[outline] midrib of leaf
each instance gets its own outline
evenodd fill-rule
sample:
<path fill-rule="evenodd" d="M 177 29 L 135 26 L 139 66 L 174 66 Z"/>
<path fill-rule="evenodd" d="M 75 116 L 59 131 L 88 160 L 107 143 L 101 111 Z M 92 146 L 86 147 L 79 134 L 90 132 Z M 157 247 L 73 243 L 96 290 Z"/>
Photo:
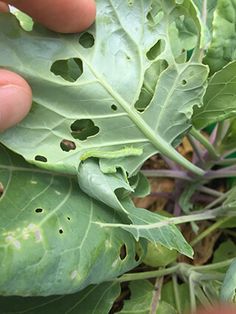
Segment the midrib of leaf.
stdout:
<path fill-rule="evenodd" d="M 90 64 L 86 62 L 92 72 L 109 94 L 120 104 L 124 111 L 126 111 L 128 115 L 133 122 L 139 129 L 149 140 L 152 144 L 158 151 L 166 156 L 184 167 L 192 172 L 196 173 L 198 175 L 203 175 L 204 171 L 197 167 L 187 160 L 180 154 L 168 143 L 164 140 L 157 134 L 153 130 L 141 117 L 134 108 L 129 105 L 124 98 L 113 89 L 111 85 L 104 80 L 93 68 Z"/>
<path fill-rule="evenodd" d="M 101 77 L 93 67 L 83 56 L 79 56 L 83 62 L 84 61 L 98 81 L 111 96 L 120 104 L 123 109 L 128 115 L 133 122 L 139 129 L 148 139 L 157 150 L 159 152 L 171 159 L 190 171 L 198 175 L 202 176 L 205 172 L 187 160 L 173 148 L 173 147 L 157 134 L 149 126 L 141 117 L 136 111 L 133 106 L 132 108 L 121 95 L 117 93 L 109 83 Z M 115 8 L 111 0 L 109 2 L 114 11 L 116 16 L 119 23 L 122 28 L 126 33 L 137 48 L 138 53 L 139 57 L 139 64 L 141 68 L 140 73 L 144 73 L 141 51 L 138 45 L 131 36 L 125 29 L 122 24 Z M 136 91 L 140 91 L 144 80 L 140 80 L 139 86 Z M 142 1 L 142 7 L 143 5 L 143 0 Z"/>

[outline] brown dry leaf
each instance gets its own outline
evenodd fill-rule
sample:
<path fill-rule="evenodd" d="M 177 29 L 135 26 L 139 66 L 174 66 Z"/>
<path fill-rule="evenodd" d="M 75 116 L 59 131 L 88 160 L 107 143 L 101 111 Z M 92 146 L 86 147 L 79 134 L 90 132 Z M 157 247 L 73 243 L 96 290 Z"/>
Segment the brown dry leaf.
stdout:
<path fill-rule="evenodd" d="M 211 233 L 206 237 L 199 242 L 193 247 L 194 251 L 194 259 L 192 260 L 186 257 L 181 255 L 179 258 L 180 263 L 181 262 L 185 262 L 189 264 L 198 265 L 202 265 L 206 263 L 211 257 L 213 253 L 215 244 L 221 234 L 221 230 L 215 230 L 217 231 Z M 195 239 L 196 235 L 192 230 L 191 225 L 187 224 L 183 226 L 182 232 L 185 238 L 189 243 Z M 210 222 L 204 221 L 198 224 L 199 228 L 199 234 L 203 231 L 210 226 Z"/>
<path fill-rule="evenodd" d="M 148 209 L 148 208 L 153 207 L 154 211 L 163 210 L 168 200 L 166 197 L 161 196 L 161 197 L 156 194 L 159 193 L 170 193 L 173 191 L 174 187 L 174 181 L 170 179 L 166 178 L 151 178 L 150 177 L 149 182 L 151 186 L 151 194 L 142 199 L 138 198 L 134 198 L 134 202 L 137 207 L 145 208 Z"/>
<path fill-rule="evenodd" d="M 184 137 L 184 138 L 181 144 L 178 148 L 178 152 L 186 158 L 191 159 L 192 157 L 193 149 L 188 139 L 186 138 L 188 137 Z"/>

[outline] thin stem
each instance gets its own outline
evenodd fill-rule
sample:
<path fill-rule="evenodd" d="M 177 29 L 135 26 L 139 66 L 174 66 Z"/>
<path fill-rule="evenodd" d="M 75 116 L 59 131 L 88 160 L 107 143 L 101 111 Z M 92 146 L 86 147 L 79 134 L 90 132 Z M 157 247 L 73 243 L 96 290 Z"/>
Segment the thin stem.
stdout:
<path fill-rule="evenodd" d="M 236 177 L 236 169 L 232 170 L 234 169 L 231 170 L 229 166 L 228 168 L 221 169 L 216 171 L 212 170 L 210 170 L 205 174 L 205 178 L 208 180 L 223 178 Z"/>
<path fill-rule="evenodd" d="M 214 144 L 214 145 L 217 149 L 221 144 L 221 142 L 228 130 L 230 123 L 229 121 L 223 121 L 218 123 L 217 132 Z"/>
<path fill-rule="evenodd" d="M 232 259 L 224 260 L 226 261 L 211 264 L 202 266 L 194 266 L 190 269 L 194 269 L 196 271 L 202 271 L 200 272 L 207 271 L 211 271 L 226 267 L 227 267 L 236 259 L 234 258 L 230 258 Z"/>
<path fill-rule="evenodd" d="M 178 170 L 141 170 L 141 171 L 145 176 L 150 177 L 157 177 L 161 178 L 165 177 L 185 180 L 189 181 L 193 181 L 192 180 L 184 171 Z"/>
<path fill-rule="evenodd" d="M 231 259 L 225 260 L 225 261 L 202 266 L 190 266 L 189 264 L 183 263 L 179 263 L 173 266 L 168 268 L 145 272 L 131 273 L 125 274 L 123 275 L 119 278 L 114 279 L 115 282 L 118 282 L 123 283 L 121 282 L 135 281 L 149 279 L 154 278 L 163 277 L 167 275 L 177 274 L 186 276 L 187 275 L 188 277 L 192 276 L 192 280 L 202 275 L 196 273 L 199 272 L 211 271 L 227 267 L 236 259 L 234 258 Z"/>
<path fill-rule="evenodd" d="M 216 165 L 223 165 L 221 166 L 228 165 L 235 165 L 236 163 L 236 158 L 229 158 L 227 159 L 219 160 L 214 163 Z"/>
<path fill-rule="evenodd" d="M 203 239 L 220 227 L 220 226 L 232 218 L 230 217 L 223 217 L 213 224 L 206 229 L 199 235 L 190 243 L 191 246 L 195 246 L 198 243 Z"/>
<path fill-rule="evenodd" d="M 161 293 L 163 282 L 164 277 L 159 277 L 161 278 L 157 278 L 155 283 L 154 288 L 153 298 L 152 298 L 150 314 L 155 314 L 157 313 L 158 305 L 159 307 L 159 302 L 161 298 Z"/>
<path fill-rule="evenodd" d="M 217 205 L 218 204 L 222 203 L 228 196 L 231 191 L 227 191 L 227 192 L 222 194 L 222 196 L 218 196 L 220 197 L 209 204 L 204 208 L 204 210 L 208 210 Z"/>
<path fill-rule="evenodd" d="M 197 140 L 205 147 L 208 152 L 210 157 L 215 160 L 216 158 L 216 161 L 219 157 L 219 155 L 218 153 L 215 149 L 213 145 L 212 145 L 202 133 L 194 128 L 192 128 L 190 132 L 193 137 Z"/>
<path fill-rule="evenodd" d="M 98 222 L 93 222 L 93 223 L 105 228 L 122 228 L 126 230 L 137 229 L 140 231 L 145 229 L 145 231 L 163 227 L 164 226 L 172 224 L 182 224 L 188 222 L 207 220 L 211 219 L 215 219 L 218 217 L 226 216 L 231 217 L 235 217 L 236 215 L 235 206 L 231 204 L 223 204 L 223 205 L 215 209 L 197 213 L 198 214 L 186 215 L 184 216 L 165 219 L 156 223 L 139 225 L 131 224 L 108 223 Z"/>
<path fill-rule="evenodd" d="M 179 269 L 180 265 L 181 264 L 175 264 L 177 265 L 168 268 L 155 271 L 144 272 L 140 273 L 134 273 L 126 274 L 114 280 L 121 283 L 122 282 L 132 281 L 143 280 L 157 277 L 162 277 L 174 273 Z"/>
<path fill-rule="evenodd" d="M 195 293 L 197 298 L 200 302 L 202 305 L 206 306 L 210 306 L 211 304 L 207 297 L 204 293 L 202 289 L 198 284 L 195 288 Z"/>
<path fill-rule="evenodd" d="M 178 314 L 182 314 L 182 310 L 181 306 L 179 293 L 179 289 L 177 281 L 177 277 L 176 274 L 172 274 L 172 279 L 174 292 L 175 302 L 176 307 Z"/>
<path fill-rule="evenodd" d="M 196 311 L 197 307 L 195 295 L 195 284 L 193 280 L 191 274 L 189 277 L 189 285 L 190 299 L 191 311 L 194 312 Z"/>
<path fill-rule="evenodd" d="M 213 196 L 218 197 L 220 197 L 225 194 L 223 193 L 210 188 L 203 186 L 199 186 L 195 188 L 197 189 L 197 190 L 203 193 Z"/>
<path fill-rule="evenodd" d="M 195 140 L 191 135 L 189 135 L 187 136 L 190 143 L 194 151 L 195 155 L 194 157 L 193 155 L 193 161 L 194 163 L 197 156 L 197 160 L 199 160 L 201 164 L 204 164 L 203 153 L 203 152 L 201 148 Z"/>

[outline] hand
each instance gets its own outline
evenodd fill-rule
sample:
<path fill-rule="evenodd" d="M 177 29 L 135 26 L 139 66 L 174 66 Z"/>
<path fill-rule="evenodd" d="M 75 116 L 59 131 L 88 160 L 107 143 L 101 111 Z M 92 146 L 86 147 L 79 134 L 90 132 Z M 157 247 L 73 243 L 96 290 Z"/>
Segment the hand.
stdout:
<path fill-rule="evenodd" d="M 50 29 L 58 32 L 67 33 L 79 32 L 84 30 L 92 24 L 95 18 L 96 9 L 94 0 L 42 0 L 38 1 L 26 0 L 0 0 L 0 12 L 8 12 L 8 3 L 23 11 L 29 15 L 34 19 Z M 30 109 L 32 100 L 32 94 L 31 89 L 27 82 L 17 74 L 6 70 L 0 69 L 0 132 L 14 125 L 23 119 L 27 114 Z"/>

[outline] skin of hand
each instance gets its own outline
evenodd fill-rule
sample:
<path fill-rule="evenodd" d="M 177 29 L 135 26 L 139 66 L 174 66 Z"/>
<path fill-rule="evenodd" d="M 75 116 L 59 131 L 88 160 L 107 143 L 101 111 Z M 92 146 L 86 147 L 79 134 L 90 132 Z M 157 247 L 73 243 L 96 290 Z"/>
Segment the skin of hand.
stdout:
<path fill-rule="evenodd" d="M 62 33 L 71 33 L 80 32 L 86 29 L 94 22 L 96 14 L 96 9 L 95 0 L 42 0 L 38 1 L 26 0 L 0 0 L 0 13 L 9 11 L 8 5 L 12 5 L 23 11 L 32 17 L 36 21 L 54 31 Z M 28 83 L 21 77 L 15 73 L 4 69 L 0 69 L 0 131 L 3 131 L 21 121 L 26 116 L 30 109 L 32 101 L 32 92 Z"/>
<path fill-rule="evenodd" d="M 198 309 L 197 312 L 191 314 L 236 314 L 236 307 L 234 305 L 226 304 L 222 304 L 220 305 L 215 305 L 214 308 L 204 309 Z"/>

